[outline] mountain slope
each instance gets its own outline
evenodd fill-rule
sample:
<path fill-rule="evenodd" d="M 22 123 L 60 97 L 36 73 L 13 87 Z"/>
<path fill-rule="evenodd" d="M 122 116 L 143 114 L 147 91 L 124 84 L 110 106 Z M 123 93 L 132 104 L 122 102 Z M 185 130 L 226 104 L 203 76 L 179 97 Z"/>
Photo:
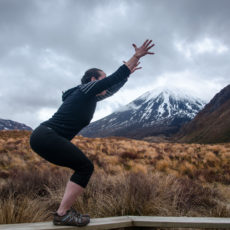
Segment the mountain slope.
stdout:
<path fill-rule="evenodd" d="M 185 142 L 212 143 L 225 142 L 230 142 L 230 85 L 228 85 L 219 92 L 214 97 L 197 115 L 194 120 L 185 125 L 176 136 L 175 138 L 178 138 L 178 140 Z"/>
<path fill-rule="evenodd" d="M 15 129 L 22 130 L 32 130 L 32 128 L 24 124 L 10 120 L 2 119 L 0 119 L 0 130 L 17 130 Z"/>
<path fill-rule="evenodd" d="M 79 133 L 84 136 L 93 137 L 120 136 L 139 139 L 144 137 L 162 135 L 169 136 L 175 133 L 180 129 L 181 125 L 191 120 L 203 107 L 205 103 L 199 99 L 186 94 L 179 90 L 172 90 L 166 89 L 160 92 L 152 91 L 147 92 L 128 104 L 120 108 L 113 113 L 97 121 L 93 122 Z"/>

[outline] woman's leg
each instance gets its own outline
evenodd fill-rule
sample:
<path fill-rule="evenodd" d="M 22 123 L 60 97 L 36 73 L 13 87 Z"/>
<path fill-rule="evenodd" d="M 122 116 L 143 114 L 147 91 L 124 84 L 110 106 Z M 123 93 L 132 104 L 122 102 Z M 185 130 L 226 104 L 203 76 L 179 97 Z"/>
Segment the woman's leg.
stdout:
<path fill-rule="evenodd" d="M 30 138 L 30 144 L 32 149 L 42 157 L 52 163 L 62 166 L 69 167 L 75 171 L 68 182 L 60 206 L 57 211 L 59 215 L 63 215 L 74 203 L 77 197 L 77 196 L 81 195 L 84 189 L 87 185 L 94 170 L 94 165 L 80 149 L 68 140 L 60 136 L 52 130 L 48 129 L 49 128 L 43 126 L 39 126 L 32 134 Z"/>
<path fill-rule="evenodd" d="M 77 184 L 71 181 L 68 181 L 67 184 L 63 198 L 59 207 L 57 211 L 58 215 L 63 216 L 61 215 L 65 215 L 66 211 L 72 206 L 78 196 L 81 195 L 84 189 L 84 188 Z"/>

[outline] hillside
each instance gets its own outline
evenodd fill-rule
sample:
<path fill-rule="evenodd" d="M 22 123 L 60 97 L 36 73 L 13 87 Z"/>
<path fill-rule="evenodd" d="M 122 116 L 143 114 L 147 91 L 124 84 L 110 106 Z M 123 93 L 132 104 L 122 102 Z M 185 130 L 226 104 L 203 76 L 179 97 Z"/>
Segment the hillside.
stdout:
<path fill-rule="evenodd" d="M 0 130 L 32 130 L 32 128 L 26 125 L 15 121 L 5 119 L 1 119 L 0 117 Z"/>
<path fill-rule="evenodd" d="M 230 142 L 230 85 L 228 85 L 219 92 L 214 97 L 197 115 L 193 120 L 185 125 L 179 132 L 175 137 L 175 139 L 181 142 L 185 142 L 208 143 L 213 143 Z"/>

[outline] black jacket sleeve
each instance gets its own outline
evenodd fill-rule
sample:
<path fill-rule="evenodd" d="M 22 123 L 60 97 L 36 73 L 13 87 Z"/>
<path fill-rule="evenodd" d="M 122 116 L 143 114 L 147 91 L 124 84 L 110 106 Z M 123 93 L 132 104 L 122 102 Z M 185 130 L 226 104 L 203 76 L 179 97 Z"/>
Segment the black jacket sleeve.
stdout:
<path fill-rule="evenodd" d="M 112 86 L 106 90 L 106 94 L 104 95 L 100 95 L 96 96 L 97 101 L 99 101 L 104 100 L 104 99 L 113 95 L 127 82 L 128 78 L 125 78 L 125 79 L 118 83 Z"/>
<path fill-rule="evenodd" d="M 120 66 L 114 73 L 109 76 L 104 78 L 100 80 L 92 81 L 85 84 L 80 85 L 80 90 L 85 94 L 89 96 L 92 96 L 98 94 L 104 90 L 108 89 L 114 85 L 124 80 L 129 76 L 131 71 L 130 71 L 128 67 L 124 64 L 125 65 Z"/>

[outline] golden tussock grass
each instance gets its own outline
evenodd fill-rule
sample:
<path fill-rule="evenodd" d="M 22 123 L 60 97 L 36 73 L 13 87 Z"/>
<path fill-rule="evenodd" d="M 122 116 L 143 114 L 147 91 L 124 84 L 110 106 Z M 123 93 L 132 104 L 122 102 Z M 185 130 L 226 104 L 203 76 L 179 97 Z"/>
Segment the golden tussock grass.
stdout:
<path fill-rule="evenodd" d="M 82 196 L 77 199 L 74 206 L 81 212 L 90 214 L 92 218 L 99 217 L 126 215 L 203 216 L 230 217 L 230 211 L 230 187 L 230 144 L 208 145 L 196 144 L 162 143 L 152 143 L 124 138 L 111 137 L 107 138 L 87 138 L 77 135 L 71 142 L 79 147 L 95 165 L 95 171 L 89 183 Z M 56 210 L 62 198 L 66 184 L 73 170 L 49 163 L 33 152 L 29 145 L 30 132 L 10 132 L 0 132 L 0 224 L 11 223 L 45 221 L 52 220 L 51 212 Z"/>
<path fill-rule="evenodd" d="M 200 182 L 195 182 L 190 179 L 184 178 L 179 178 L 172 175 L 166 175 L 160 172 L 154 173 L 148 171 L 144 173 L 140 171 L 136 172 L 122 172 L 116 175 L 110 175 L 103 172 L 95 172 L 83 194 L 75 202 L 74 207 L 82 213 L 89 213 L 92 218 L 103 217 L 128 215 L 177 216 L 205 216 L 228 217 L 230 213 L 230 209 L 226 206 L 225 199 L 217 188 L 204 185 Z M 17 180 L 20 186 L 13 183 L 6 184 L 2 189 L 9 192 L 1 191 L 0 212 L 0 224 L 27 222 L 50 221 L 52 220 L 51 212 L 56 210 L 62 198 L 64 192 L 65 186 L 70 174 L 63 172 L 62 176 L 47 172 L 46 174 L 50 180 L 47 180 L 44 176 L 37 173 L 36 178 L 36 184 L 33 177 L 30 181 L 30 185 L 23 190 L 25 181 L 23 177 L 29 176 L 21 173 L 21 180 Z"/>

